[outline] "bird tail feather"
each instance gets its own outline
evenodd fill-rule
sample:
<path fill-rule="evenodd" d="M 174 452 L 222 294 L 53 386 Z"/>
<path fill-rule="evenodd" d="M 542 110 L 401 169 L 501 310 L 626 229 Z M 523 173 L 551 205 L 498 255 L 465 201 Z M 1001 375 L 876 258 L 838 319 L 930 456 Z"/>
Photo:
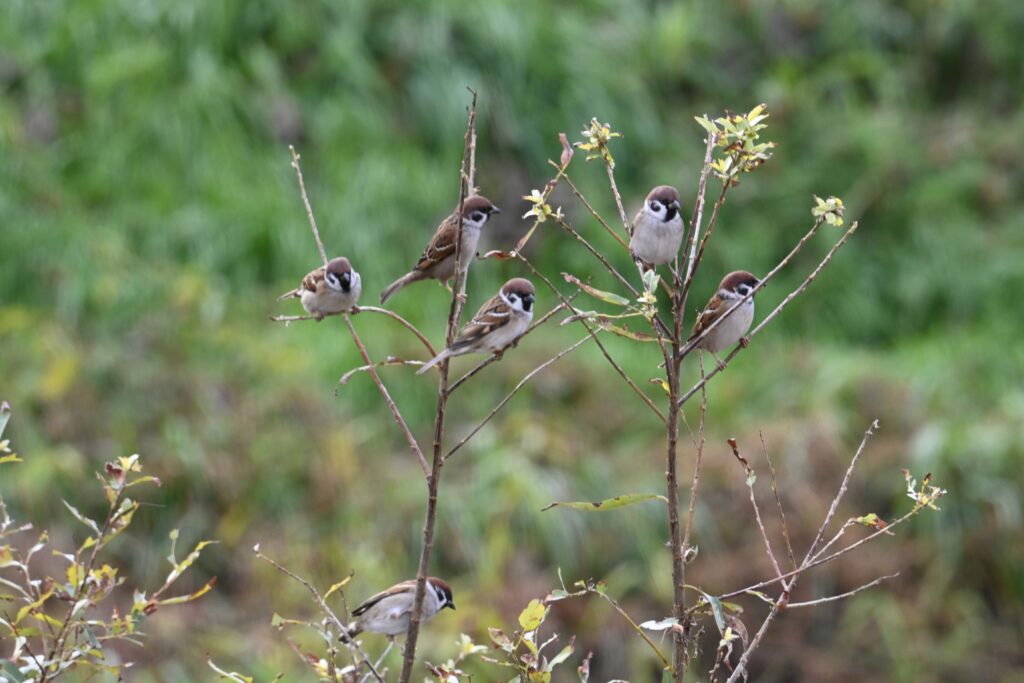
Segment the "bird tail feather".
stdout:
<path fill-rule="evenodd" d="M 380 296 L 381 304 L 385 304 L 391 297 L 404 287 L 420 279 L 421 277 L 419 272 L 414 270 L 401 277 L 383 290 Z"/>
<path fill-rule="evenodd" d="M 452 356 L 452 352 L 450 349 L 446 349 L 422 366 L 416 373 L 418 375 L 425 373 L 436 365 Z"/>
<path fill-rule="evenodd" d="M 345 628 L 345 632 L 341 634 L 339 641 L 343 643 L 349 643 L 363 631 L 357 622 L 352 622 Z"/>

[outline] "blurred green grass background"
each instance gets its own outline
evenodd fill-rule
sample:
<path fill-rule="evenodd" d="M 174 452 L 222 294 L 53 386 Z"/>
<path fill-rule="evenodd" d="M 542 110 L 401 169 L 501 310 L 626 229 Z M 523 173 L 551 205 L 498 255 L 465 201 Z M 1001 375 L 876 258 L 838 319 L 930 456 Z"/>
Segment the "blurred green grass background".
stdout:
<path fill-rule="evenodd" d="M 455 204 L 468 85 L 480 91 L 478 184 L 505 212 L 487 230 L 480 249 L 509 248 L 524 231 L 522 195 L 546 182 L 560 131 L 573 138 L 593 115 L 625 135 L 615 143 L 618 180 L 631 213 L 652 184 L 677 184 L 691 210 L 703 146 L 693 115 L 768 103 L 775 158 L 731 193 L 694 294 L 703 303 L 727 269 L 769 269 L 810 225 L 811 194 L 842 196 L 861 230 L 812 287 L 710 387 L 709 442 L 690 581 L 718 593 L 770 575 L 740 475 L 723 440 L 735 435 L 752 455 L 764 430 L 798 549 L 809 543 L 861 433 L 876 416 L 882 422 L 839 517 L 906 510 L 900 466 L 950 489 L 942 510 L 801 583 L 801 600 L 847 590 L 885 570 L 901 577 L 852 601 L 785 614 L 754 661 L 762 681 L 1024 680 L 1024 547 L 1020 492 L 1024 436 L 1024 346 L 1020 339 L 1024 269 L 1024 110 L 1024 5 L 1014 0 L 684 2 L 347 2 L 86 0 L 48 3 L 7 0 L 0 21 L 0 393 L 17 411 L 8 433 L 27 462 L 5 470 L 1 488 L 13 513 L 64 539 L 77 532 L 58 497 L 91 511 L 102 506 L 91 473 L 112 457 L 138 451 L 164 485 L 113 550 L 132 576 L 158 584 L 169 530 L 181 524 L 184 539 L 217 538 L 191 579 L 219 576 L 218 589 L 197 604 L 157 615 L 132 680 L 162 682 L 214 680 L 204 656 L 259 678 L 311 679 L 269 619 L 313 614 L 303 589 L 252 558 L 253 543 L 325 587 L 355 569 L 349 595 L 354 601 L 416 572 L 424 494 L 419 472 L 367 376 L 334 392 L 336 379 L 360 360 L 338 321 L 281 327 L 266 318 L 298 307 L 273 301 L 318 262 L 289 163 L 288 143 L 300 149 L 309 192 L 329 251 L 349 256 L 363 275 L 366 303 L 414 261 L 434 226 Z M 667 616 L 671 602 L 665 516 L 653 505 L 600 515 L 539 508 L 554 500 L 596 499 L 663 488 L 662 433 L 589 345 L 547 371 L 446 468 L 434 572 L 451 579 L 459 609 L 429 625 L 420 650 L 434 663 L 453 655 L 460 630 L 480 638 L 565 577 L 604 578 L 638 620 Z M 578 652 L 595 649 L 595 678 L 656 679 L 649 653 L 603 605 L 561 604 L 552 615 L 560 633 L 579 635 Z M 453 400 L 451 435 L 467 432 L 523 373 L 582 334 L 580 329 L 551 327 L 538 332 Z M 530 256 L 550 277 L 567 270 L 613 288 L 583 249 L 545 225 Z M 382 374 L 416 433 L 429 442 L 436 385 L 391 367 Z M 447 308 L 442 288 L 424 283 L 399 294 L 393 306 L 440 341 Z M 758 300 L 761 314 L 785 295 L 827 250 L 832 234 L 824 231 Z M 391 322 L 360 315 L 355 322 L 377 356 L 420 352 Z M 572 177 L 606 217 L 616 215 L 602 168 L 579 160 Z M 472 269 L 471 310 L 519 267 L 487 260 Z M 654 373 L 654 351 L 609 338 L 611 351 L 640 382 Z M 594 242 L 611 251 L 613 243 L 561 188 L 554 198 Z M 748 630 L 764 616 L 761 604 L 746 601 Z M 710 623 L 702 650 L 712 656 L 717 638 Z M 688 473 L 693 449 L 684 443 L 680 460 Z"/>

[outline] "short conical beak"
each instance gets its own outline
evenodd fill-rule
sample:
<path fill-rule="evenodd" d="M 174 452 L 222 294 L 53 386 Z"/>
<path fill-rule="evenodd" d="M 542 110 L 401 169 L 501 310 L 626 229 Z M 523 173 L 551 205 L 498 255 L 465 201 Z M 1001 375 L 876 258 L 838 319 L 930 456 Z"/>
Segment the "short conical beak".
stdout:
<path fill-rule="evenodd" d="M 491 211 L 490 209 L 491 214 L 499 214 L 502 212 L 500 208 L 496 206 L 492 206 Z"/>

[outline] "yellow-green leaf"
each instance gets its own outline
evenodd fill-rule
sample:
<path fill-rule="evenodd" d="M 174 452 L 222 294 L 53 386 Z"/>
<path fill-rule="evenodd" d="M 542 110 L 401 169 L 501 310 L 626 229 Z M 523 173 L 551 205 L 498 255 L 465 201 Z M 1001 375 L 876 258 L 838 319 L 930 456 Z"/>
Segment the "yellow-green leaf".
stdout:
<path fill-rule="evenodd" d="M 554 502 L 543 508 L 542 511 L 557 507 L 567 507 L 580 510 L 593 511 L 603 511 L 615 509 L 635 504 L 652 500 L 661 500 L 667 504 L 667 497 L 655 494 L 630 494 L 615 497 L 601 501 L 591 502 Z"/>
<path fill-rule="evenodd" d="M 575 285 L 587 293 L 594 297 L 611 304 L 621 306 L 629 306 L 630 300 L 622 296 L 595 288 L 583 282 L 578 278 L 568 273 L 562 272 L 563 278 L 568 282 Z"/>
<path fill-rule="evenodd" d="M 540 627 L 546 617 L 547 609 L 539 599 L 533 599 L 521 613 L 519 616 L 519 623 L 525 632 L 533 631 Z"/>

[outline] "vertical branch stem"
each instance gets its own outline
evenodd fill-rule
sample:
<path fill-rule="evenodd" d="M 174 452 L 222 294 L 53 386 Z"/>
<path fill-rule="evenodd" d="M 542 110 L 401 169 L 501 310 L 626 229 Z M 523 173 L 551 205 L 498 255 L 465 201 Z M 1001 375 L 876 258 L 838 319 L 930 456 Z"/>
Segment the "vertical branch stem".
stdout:
<path fill-rule="evenodd" d="M 431 470 L 427 481 L 428 487 L 427 511 L 423 531 L 423 538 L 417 574 L 414 601 L 406 641 L 399 683 L 409 683 L 412 675 L 427 579 L 433 545 L 441 470 L 444 462 L 443 443 L 448 392 L 449 361 L 445 360 L 439 366 L 440 376 L 434 430 L 434 438 Z M 475 179 L 476 115 L 476 93 L 471 90 L 472 96 L 464 142 L 464 151 L 460 171 L 460 190 L 455 254 L 456 264 L 446 336 L 446 348 L 451 346 L 457 331 L 462 312 L 468 268 L 463 269 L 463 259 L 473 259 L 475 254 L 462 254 L 463 211 L 466 198 L 473 191 Z"/>

